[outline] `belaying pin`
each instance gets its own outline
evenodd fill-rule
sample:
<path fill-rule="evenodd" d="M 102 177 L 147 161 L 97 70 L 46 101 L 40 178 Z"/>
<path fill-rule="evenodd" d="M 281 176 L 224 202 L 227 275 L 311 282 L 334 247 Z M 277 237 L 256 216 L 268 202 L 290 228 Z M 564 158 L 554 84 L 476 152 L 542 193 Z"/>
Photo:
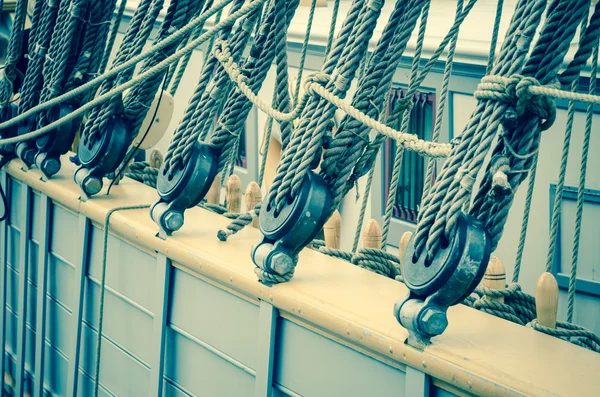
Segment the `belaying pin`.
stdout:
<path fill-rule="evenodd" d="M 218 153 L 209 145 L 196 141 L 193 146 L 188 160 L 181 167 L 174 170 L 167 168 L 167 162 L 164 162 L 159 172 L 157 180 L 157 189 L 160 200 L 153 205 L 150 211 L 151 217 L 160 228 L 159 237 L 165 238 L 181 228 L 184 223 L 184 210 L 196 206 L 204 197 L 210 188 L 217 173 L 218 161 Z"/>
<path fill-rule="evenodd" d="M 429 259 L 426 251 L 419 255 L 415 253 L 414 234 L 402 258 L 402 278 L 411 293 L 405 298 L 394 305 L 394 316 L 409 332 L 408 344 L 421 349 L 430 344 L 430 339 L 443 333 L 448 324 L 446 314 L 448 307 L 458 304 L 472 292 L 483 278 L 491 253 L 491 244 L 489 235 L 474 217 L 460 213 L 458 219 L 455 233 L 451 241 L 442 245 L 433 258 Z"/>
<path fill-rule="evenodd" d="M 251 255 L 254 263 L 268 273 L 277 274 L 282 276 L 293 271 L 297 256 L 304 247 L 311 242 L 323 227 L 329 216 L 332 199 L 330 191 L 321 176 L 309 170 L 305 176 L 299 193 L 292 202 L 285 203 L 280 210 L 272 203 L 262 204 L 259 216 L 259 226 L 263 236 L 262 241 L 253 247 Z"/>

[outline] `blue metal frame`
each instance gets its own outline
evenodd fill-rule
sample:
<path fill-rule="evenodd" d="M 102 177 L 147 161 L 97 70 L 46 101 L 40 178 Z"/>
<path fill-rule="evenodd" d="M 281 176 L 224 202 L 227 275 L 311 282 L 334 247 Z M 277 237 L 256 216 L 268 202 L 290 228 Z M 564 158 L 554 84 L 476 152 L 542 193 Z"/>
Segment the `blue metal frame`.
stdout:
<path fill-rule="evenodd" d="M 405 396 L 430 396 L 430 386 L 431 382 L 430 377 L 426 374 L 422 372 L 411 367 L 407 366 L 406 371 Z"/>
<path fill-rule="evenodd" d="M 561 252 L 561 230 L 560 225 L 561 219 L 559 219 L 557 242 L 554 255 L 554 260 L 552 266 L 552 271 L 557 281 L 560 288 L 567 290 L 569 286 L 569 275 L 562 273 Z M 576 281 L 576 291 L 578 292 L 600 297 L 600 281 L 585 279 L 578 277 Z M 589 203 L 600 204 L 600 190 L 588 189 L 584 189 L 584 202 Z M 562 200 L 577 201 L 578 189 L 575 187 L 564 186 Z M 550 184 L 550 223 L 552 218 L 552 211 L 554 204 L 556 193 L 556 184 Z"/>
<path fill-rule="evenodd" d="M 259 326 L 259 338 L 257 348 L 257 364 L 255 380 L 255 397 L 271 397 L 273 388 L 273 368 L 276 327 L 278 314 L 277 310 L 268 302 L 261 300 L 260 303 Z"/>
<path fill-rule="evenodd" d="M 4 209 L 6 212 L 6 218 L 0 228 L 1 241 L 2 245 L 0 267 L 0 353 L 0 393 L 4 395 L 4 385 L 5 364 L 6 349 L 5 351 L 7 334 L 6 325 L 6 311 L 7 289 L 7 277 L 8 255 L 8 241 L 10 217 L 10 211 L 8 206 Z M 4 171 L 4 189 L 6 197 L 10 197 L 10 176 Z"/>
<path fill-rule="evenodd" d="M 91 221 L 83 214 L 79 214 L 78 233 L 80 240 L 78 246 L 78 257 L 79 263 L 75 263 L 74 286 L 73 290 L 74 298 L 74 305 L 71 316 L 72 321 L 71 325 L 73 332 L 71 342 L 71 348 L 69 356 L 67 378 L 67 396 L 76 396 L 79 377 L 80 342 L 82 326 L 83 304 L 85 296 L 85 282 L 87 271 L 88 253 L 88 244 L 91 227 Z"/>
<path fill-rule="evenodd" d="M 165 361 L 164 359 L 167 318 L 170 301 L 171 267 L 171 261 L 163 254 L 159 253 L 157 256 L 156 281 L 155 291 L 156 293 L 156 304 L 154 313 L 153 324 L 152 345 L 154 349 L 151 365 L 150 386 L 150 390 L 154 390 L 154 395 L 158 397 L 162 397 L 163 391 L 164 369 Z"/>
<path fill-rule="evenodd" d="M 36 319 L 35 368 L 34 386 L 33 395 L 40 396 L 44 396 L 44 374 L 45 352 L 46 330 L 47 296 L 47 291 L 48 279 L 47 279 L 49 255 L 49 241 L 51 222 L 51 200 L 44 194 L 40 194 L 40 214 L 42 222 L 40 226 L 43 234 L 39 242 L 38 268 L 37 283 L 37 315 Z"/>
<path fill-rule="evenodd" d="M 22 182 L 21 189 L 21 201 L 22 205 L 21 212 L 20 239 L 19 275 L 18 320 L 16 360 L 15 394 L 18 396 L 23 396 L 23 384 L 25 376 L 27 317 L 27 305 L 29 270 L 30 219 L 31 207 L 31 188 Z"/>

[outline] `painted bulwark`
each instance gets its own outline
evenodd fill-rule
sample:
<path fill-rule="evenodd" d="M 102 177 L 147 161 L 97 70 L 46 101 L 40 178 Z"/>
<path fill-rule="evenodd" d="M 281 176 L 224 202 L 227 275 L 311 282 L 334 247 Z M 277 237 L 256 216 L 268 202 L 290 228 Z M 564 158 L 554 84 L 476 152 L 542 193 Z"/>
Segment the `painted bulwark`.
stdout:
<path fill-rule="evenodd" d="M 117 212 L 111 217 L 107 259 L 107 279 L 100 374 L 100 395 L 108 396 L 221 396 L 299 396 L 534 395 L 588 395 L 600 387 L 596 373 L 600 365 L 600 355 L 463 306 L 451 308 L 449 329 L 422 353 L 404 344 L 407 334 L 392 316 L 393 303 L 407 293 L 404 285 L 310 250 L 304 250 L 293 281 L 270 288 L 257 282 L 249 254 L 251 245 L 259 240 L 259 231 L 248 228 L 225 243 L 217 241 L 215 232 L 229 220 L 198 208 L 188 211 L 184 228 L 167 241 L 156 238 L 157 230 L 146 209 Z M 101 195 L 84 203 L 79 201 L 79 190 L 72 180 L 73 166 L 65 162 L 60 176 L 43 183 L 37 170 L 23 171 L 18 160 L 8 166 L 11 212 L 0 243 L 6 272 L 6 316 L 5 391 L 14 390 L 19 364 L 23 362 L 23 390 L 32 393 L 39 365 L 35 365 L 39 266 L 48 263 L 43 387 L 48 395 L 68 395 L 73 385 L 67 382 L 74 354 L 78 354 L 77 395 L 92 396 L 99 305 L 103 230 L 102 225 L 109 209 L 123 205 L 150 204 L 157 198 L 153 190 L 127 179 L 112 189 L 110 196 Z M 27 299 L 22 300 L 27 313 L 22 350 L 17 350 L 21 263 L 28 265 Z M 30 212 L 24 211 L 24 195 L 29 194 Z M 79 301 L 81 305 L 81 322 L 76 323 Z M 73 342 L 79 324 L 79 343 Z M 21 261 L 22 252 L 28 252 L 27 261 Z M 27 240 L 20 234 L 29 229 Z"/>

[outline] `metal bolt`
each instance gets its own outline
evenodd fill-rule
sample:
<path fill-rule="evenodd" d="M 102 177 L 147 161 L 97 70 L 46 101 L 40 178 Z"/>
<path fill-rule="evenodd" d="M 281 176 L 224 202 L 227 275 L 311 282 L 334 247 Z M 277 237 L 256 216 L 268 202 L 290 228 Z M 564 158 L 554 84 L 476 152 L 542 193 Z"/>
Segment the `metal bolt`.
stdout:
<path fill-rule="evenodd" d="M 83 181 L 82 189 L 84 190 L 85 194 L 89 196 L 97 194 L 102 188 L 102 181 L 96 177 L 90 176 Z"/>
<path fill-rule="evenodd" d="M 431 337 L 436 336 L 442 334 L 447 327 L 448 323 L 446 313 L 437 308 L 427 307 L 423 313 L 420 317 L 419 326 L 423 332 Z"/>
<path fill-rule="evenodd" d="M 171 210 L 166 213 L 164 217 L 164 223 L 167 229 L 174 231 L 178 230 L 182 227 L 184 222 L 184 218 L 182 213 L 178 211 Z"/>
<path fill-rule="evenodd" d="M 53 158 L 49 158 L 42 161 L 40 169 L 46 175 L 51 176 L 57 174 L 60 169 L 61 164 L 58 160 Z"/>
<path fill-rule="evenodd" d="M 271 259 L 271 263 L 270 265 L 271 269 L 280 275 L 284 275 L 292 271 L 294 264 L 292 258 L 282 252 L 280 252 L 273 255 Z"/>

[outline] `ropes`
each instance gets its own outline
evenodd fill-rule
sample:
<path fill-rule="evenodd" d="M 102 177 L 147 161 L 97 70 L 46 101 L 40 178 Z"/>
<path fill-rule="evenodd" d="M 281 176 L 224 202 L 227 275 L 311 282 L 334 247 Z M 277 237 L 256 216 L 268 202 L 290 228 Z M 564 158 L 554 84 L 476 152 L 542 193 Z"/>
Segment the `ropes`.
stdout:
<path fill-rule="evenodd" d="M 90 109 L 104 102 L 141 82 L 157 73 L 164 71 L 168 66 L 187 54 L 228 26 L 241 16 L 251 12 L 262 4 L 266 0 L 256 0 L 245 6 L 187 45 L 179 52 L 167 58 L 154 67 L 132 79 L 95 98 L 68 115 L 44 127 L 15 138 L 0 139 L 0 146 L 4 146 L 9 144 L 31 139 L 43 134 L 83 115 Z M 186 27 L 173 34 L 170 38 L 154 46 L 150 50 L 135 57 L 119 66 L 79 87 L 52 100 L 35 107 L 20 115 L 0 124 L 0 130 L 11 126 L 31 115 L 75 97 L 121 72 L 130 68 L 156 51 L 179 38 L 179 36 L 192 29 L 199 24 L 204 22 L 232 0 L 224 0 L 205 14 Z"/>
<path fill-rule="evenodd" d="M 69 63 L 79 55 L 73 52 L 78 49 L 80 36 L 76 33 L 81 29 L 86 13 L 88 4 L 88 0 L 62 0 L 60 6 L 56 29 L 57 34 L 52 35 L 48 55 L 43 66 L 43 88 L 40 95 L 40 102 L 45 102 L 61 94 L 69 76 Z M 49 111 L 38 114 L 37 125 L 41 127 L 45 125 L 53 118 Z"/>
<path fill-rule="evenodd" d="M 164 170 L 172 174 L 175 169 L 182 168 L 184 157 L 181 157 L 185 151 L 189 157 L 190 145 L 203 135 L 207 134 L 216 114 L 222 107 L 230 88 L 230 84 L 225 73 L 219 68 L 215 57 L 212 55 L 206 58 L 198 84 L 181 121 L 174 133 L 165 157 Z M 229 37 L 233 45 L 235 57 L 241 56 L 241 52 L 246 46 L 255 22 L 260 10 L 256 8 L 231 30 L 227 29 L 221 33 L 220 39 L 223 40 Z M 230 11 L 230 16 L 235 14 L 243 2 L 237 0 Z"/>
<path fill-rule="evenodd" d="M 142 0 L 139 5 L 131 21 L 122 43 L 113 61 L 113 65 L 120 65 L 141 52 L 146 41 L 162 8 L 163 0 Z M 113 97 L 104 104 L 93 108 L 89 111 L 88 119 L 81 133 L 81 142 L 89 147 L 100 138 L 100 134 L 106 130 L 108 121 L 115 115 L 120 115 L 119 107 L 122 100 L 120 97 Z M 105 93 L 115 86 L 131 79 L 134 70 L 130 69 L 119 74 L 112 79 L 105 81 L 100 87 L 98 91 L 99 95 Z M 167 14 L 163 25 L 168 25 L 173 17 L 173 12 Z M 153 80 L 157 77 L 161 80 L 163 75 L 152 76 Z"/>
<path fill-rule="evenodd" d="M 546 327 L 538 323 L 537 320 L 533 320 L 532 322 L 526 325 L 538 331 L 552 336 L 560 338 L 569 342 L 596 352 L 600 354 L 600 337 L 583 327 L 566 322 L 558 321 L 556 329 Z"/>
<path fill-rule="evenodd" d="M 109 210 L 106 216 L 104 224 L 103 242 L 102 261 L 102 275 L 100 283 L 101 290 L 100 293 L 100 300 L 99 313 L 98 328 L 96 340 L 95 364 L 94 389 L 94 397 L 99 396 L 99 380 L 101 356 L 102 335 L 104 312 L 105 295 L 106 285 L 106 270 L 108 249 L 109 229 L 110 218 L 118 211 L 150 208 L 150 205 L 141 204 L 143 205 L 140 205 L 116 207 Z"/>
<path fill-rule="evenodd" d="M 13 26 L 9 40 L 2 78 L 0 80 L 0 108 L 4 108 L 10 100 L 13 93 L 13 84 L 17 76 L 17 64 L 22 56 L 23 34 L 24 25 L 27 12 L 28 0 L 18 0 L 13 21 Z M 40 8 L 42 2 L 36 2 L 36 9 Z"/>
<path fill-rule="evenodd" d="M 513 189 L 524 179 L 523 170 L 527 170 L 531 162 L 531 153 L 535 153 L 542 128 L 550 125 L 542 123 L 539 116 L 548 117 L 547 122 L 552 122 L 552 110 L 546 107 L 548 102 L 537 96 L 533 108 L 524 101 L 519 102 L 520 98 L 534 99 L 528 94 L 537 90 L 532 87 L 538 83 L 544 85 L 551 82 L 575 32 L 578 22 L 582 17 L 586 6 L 585 2 L 570 2 L 570 12 L 564 13 L 565 2 L 558 2 L 549 14 L 539 40 L 526 64 L 525 59 L 529 45 L 524 37 L 532 37 L 545 7 L 545 2 L 519 1 L 509 31 L 493 73 L 503 78 L 488 77 L 486 83 L 495 84 L 502 80 L 506 87 L 495 87 L 494 95 L 488 92 L 480 100 L 471 120 L 462 135 L 460 144 L 453 150 L 451 157 L 445 164 L 436 185 L 423 200 L 423 215 L 419 222 L 415 241 L 418 255 L 426 246 L 429 259 L 434 256 L 443 238 L 449 240 L 459 212 L 467 203 L 478 172 L 481 167 L 500 124 L 508 111 L 513 119 L 520 118 L 518 123 L 504 124 L 505 133 L 493 153 L 505 155 L 510 161 L 510 173 L 508 179 Z M 492 235 L 492 249 L 497 245 L 513 196 L 496 197 L 487 194 L 493 187 L 489 165 L 471 211 Z M 514 77 L 524 63 L 523 78 Z M 536 114 L 518 114 L 526 110 L 534 110 Z M 504 102 L 496 102 L 501 99 L 510 100 L 510 107 Z M 498 95 L 504 88 L 506 96 Z M 541 92 L 548 92 L 546 87 Z"/>

